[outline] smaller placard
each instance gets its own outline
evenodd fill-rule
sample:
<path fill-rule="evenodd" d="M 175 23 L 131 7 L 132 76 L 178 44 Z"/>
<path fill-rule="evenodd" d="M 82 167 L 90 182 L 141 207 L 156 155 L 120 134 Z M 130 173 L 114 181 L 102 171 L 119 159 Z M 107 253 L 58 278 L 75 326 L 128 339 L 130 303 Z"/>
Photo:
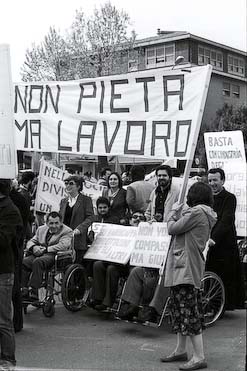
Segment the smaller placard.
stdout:
<path fill-rule="evenodd" d="M 167 223 L 151 223 L 143 222 L 139 224 L 137 234 L 135 241 L 134 248 L 130 260 L 130 265 L 137 266 L 147 267 L 152 268 L 160 268 L 163 263 L 166 259 L 170 243 L 171 236 L 168 235 L 167 227 Z"/>
<path fill-rule="evenodd" d="M 85 259 L 102 260 L 103 261 L 112 262 L 125 265 L 129 261 L 131 253 L 134 247 L 136 234 L 137 234 L 137 227 L 115 225 L 117 224 L 97 223 L 93 223 L 93 229 L 95 233 L 95 238 L 91 246 L 88 250 L 84 256 Z"/>

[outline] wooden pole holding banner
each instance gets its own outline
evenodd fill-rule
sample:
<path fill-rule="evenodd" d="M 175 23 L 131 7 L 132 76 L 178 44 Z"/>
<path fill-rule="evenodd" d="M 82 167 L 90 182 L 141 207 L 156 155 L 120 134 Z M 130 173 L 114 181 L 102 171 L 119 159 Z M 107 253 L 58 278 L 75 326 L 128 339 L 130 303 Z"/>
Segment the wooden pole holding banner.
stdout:
<path fill-rule="evenodd" d="M 211 65 L 207 65 L 208 69 L 207 71 L 203 94 L 200 107 L 199 114 L 197 119 L 196 126 L 192 143 L 189 155 L 186 164 L 183 178 L 183 182 L 181 187 L 179 196 L 178 201 L 179 204 L 183 203 L 184 201 L 185 196 L 189 178 L 190 172 L 192 165 L 196 147 L 200 130 L 202 119 L 203 114 L 207 96 L 212 70 L 212 66 Z"/>
<path fill-rule="evenodd" d="M 207 94 L 211 76 L 212 69 L 212 65 L 208 65 L 208 71 L 207 69 L 206 79 L 204 87 L 203 94 L 200 107 L 199 114 L 197 118 L 196 126 L 192 143 L 190 151 L 188 160 L 186 162 L 182 186 L 181 187 L 178 202 L 180 204 L 184 202 L 184 200 L 188 184 L 189 176 L 193 161 L 195 151 L 199 134 L 201 125 L 202 118 L 206 101 Z M 165 261 L 164 261 L 160 269 L 159 276 L 159 280 L 157 285 L 160 285 L 162 281 L 163 276 L 165 267 Z"/>

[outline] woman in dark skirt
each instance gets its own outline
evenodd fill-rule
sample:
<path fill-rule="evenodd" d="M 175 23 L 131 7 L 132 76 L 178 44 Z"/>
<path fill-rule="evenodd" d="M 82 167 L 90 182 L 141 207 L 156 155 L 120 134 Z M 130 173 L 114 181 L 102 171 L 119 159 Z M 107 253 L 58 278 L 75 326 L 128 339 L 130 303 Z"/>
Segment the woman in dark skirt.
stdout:
<path fill-rule="evenodd" d="M 179 367 L 180 370 L 195 370 L 207 367 L 204 354 L 203 346 L 202 331 L 204 328 L 204 322 L 202 304 L 202 295 L 200 289 L 205 267 L 205 261 L 202 253 L 209 238 L 211 230 L 216 221 L 216 213 L 212 210 L 213 200 L 212 191 L 208 185 L 199 181 L 190 187 L 187 197 L 187 201 L 188 207 L 182 209 L 182 205 L 174 204 L 172 209 L 168 218 L 168 231 L 172 236 L 172 240 L 167 259 L 165 273 L 165 286 L 170 287 L 171 291 L 170 309 L 172 316 L 172 329 L 177 335 L 177 344 L 175 350 L 168 356 L 161 358 L 161 362 L 187 361 L 188 357 L 186 350 L 186 342 L 188 335 L 192 343 L 193 351 L 192 358 L 186 363 Z"/>

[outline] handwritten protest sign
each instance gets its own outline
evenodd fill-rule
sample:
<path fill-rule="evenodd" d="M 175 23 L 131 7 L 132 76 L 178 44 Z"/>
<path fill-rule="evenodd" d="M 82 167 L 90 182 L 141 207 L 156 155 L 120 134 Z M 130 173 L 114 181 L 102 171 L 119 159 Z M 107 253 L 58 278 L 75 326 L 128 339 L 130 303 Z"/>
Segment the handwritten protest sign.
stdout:
<path fill-rule="evenodd" d="M 64 171 L 41 158 L 40 164 L 40 168 L 37 189 L 35 204 L 35 210 L 41 212 L 48 213 L 52 211 L 59 211 L 60 200 L 66 196 L 64 182 L 65 178 L 69 176 L 69 172 Z M 96 209 L 96 201 L 102 194 L 102 192 L 105 187 L 96 183 L 85 181 L 83 184 L 83 188 L 82 193 L 92 198 L 93 205 Z"/>
<path fill-rule="evenodd" d="M 68 173 L 51 164 L 43 159 L 41 159 L 40 164 L 40 168 L 37 189 L 36 197 L 35 202 L 35 211 L 39 211 L 41 212 L 48 213 L 52 211 L 59 211 L 59 207 L 61 199 L 66 196 L 65 191 L 64 183 L 64 179 L 68 176 Z"/>
<path fill-rule="evenodd" d="M 92 200 L 94 208 L 96 208 L 96 202 L 99 197 L 102 196 L 102 192 L 105 187 L 105 186 L 94 183 L 87 181 L 85 181 L 83 185 L 83 188 L 82 193 L 85 195 L 89 196 Z"/>
<path fill-rule="evenodd" d="M 211 70 L 209 66 L 193 67 L 189 73 L 178 70 L 157 69 L 141 71 L 116 76 L 106 76 L 75 81 L 59 82 L 50 82 L 20 83 L 14 86 L 15 98 L 14 106 L 17 149 L 21 150 L 57 152 L 66 153 L 104 155 L 110 156 L 121 155 L 130 157 L 165 158 L 187 159 L 194 140 L 194 134 L 199 123 L 206 91 Z"/>
<path fill-rule="evenodd" d="M 167 255 L 171 236 L 168 235 L 167 227 L 167 223 L 154 223 L 150 224 L 145 222 L 139 224 L 135 241 L 134 248 L 131 255 L 130 261 L 130 265 L 146 267 L 155 268 L 160 268 L 163 262 L 165 262 Z"/>
<path fill-rule="evenodd" d="M 247 227 L 246 220 L 247 213 L 246 198 L 246 160 L 244 146 L 243 135 L 241 131 L 226 131 L 222 132 L 212 132 L 204 134 L 205 145 L 208 165 L 209 168 L 221 168 L 225 171 L 226 179 L 224 185 L 227 190 L 235 195 L 237 199 L 236 218 L 236 224 L 237 234 L 239 237 L 246 236 Z"/>
<path fill-rule="evenodd" d="M 131 253 L 133 249 L 137 229 L 136 227 L 124 226 L 112 224 L 107 224 L 94 223 L 93 228 L 94 231 L 97 231 L 96 237 L 91 246 L 88 250 L 84 256 L 85 259 L 99 260 L 121 264 L 125 264 L 129 261 Z"/>
<path fill-rule="evenodd" d="M 16 159 L 15 136 L 14 120 L 13 103 L 12 84 L 11 75 L 10 58 L 9 47 L 6 45 L 0 45 L 0 113 L 0 178 L 8 179 L 13 178 L 17 175 L 17 163 Z"/>

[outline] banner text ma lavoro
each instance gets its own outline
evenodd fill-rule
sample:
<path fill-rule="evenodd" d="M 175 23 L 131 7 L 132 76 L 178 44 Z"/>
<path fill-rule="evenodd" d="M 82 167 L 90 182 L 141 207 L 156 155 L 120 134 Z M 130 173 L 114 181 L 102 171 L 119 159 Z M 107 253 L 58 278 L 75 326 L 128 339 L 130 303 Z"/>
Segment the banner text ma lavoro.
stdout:
<path fill-rule="evenodd" d="M 65 82 L 55 82 L 19 83 L 14 86 L 14 107 L 16 142 L 18 150 L 81 154 L 106 155 L 125 155 L 129 157 L 167 158 L 187 159 L 193 142 L 194 133 L 203 109 L 202 104 L 207 88 L 210 66 L 192 67 L 191 73 L 174 70 L 157 69 L 145 71 L 141 71 L 115 76 L 109 76 Z"/>

